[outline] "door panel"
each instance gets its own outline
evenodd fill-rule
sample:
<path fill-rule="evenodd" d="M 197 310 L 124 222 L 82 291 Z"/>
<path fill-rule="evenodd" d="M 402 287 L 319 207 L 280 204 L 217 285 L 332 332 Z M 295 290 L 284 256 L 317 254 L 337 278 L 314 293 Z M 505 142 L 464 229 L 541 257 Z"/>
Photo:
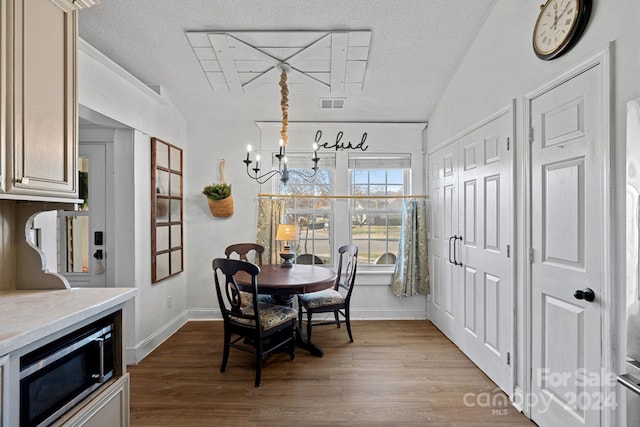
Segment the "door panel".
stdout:
<path fill-rule="evenodd" d="M 601 78 L 601 66 L 596 66 L 530 100 L 530 120 L 533 136 L 531 147 L 531 191 L 532 221 L 531 238 L 534 257 L 531 267 L 532 309 L 532 394 L 547 404 L 532 405 L 531 418 L 541 425 L 591 426 L 600 424 L 600 407 L 588 403 L 600 397 L 602 381 L 584 382 L 584 375 L 595 374 L 600 378 L 602 333 L 600 319 L 602 312 L 600 297 L 603 274 L 604 221 L 603 216 L 603 149 L 599 139 L 602 134 L 601 94 L 598 89 Z M 595 292 L 596 298 L 593 302 L 575 299 L 574 291 L 589 287 Z"/>
<path fill-rule="evenodd" d="M 457 147 L 447 146 L 429 156 L 430 176 L 430 204 L 432 216 L 432 224 L 431 237 L 429 241 L 429 252 L 433 262 L 430 266 L 432 288 L 431 292 L 430 317 L 433 323 L 451 339 L 455 342 L 456 330 L 454 326 L 458 322 L 459 311 L 458 306 L 462 305 L 459 295 L 459 268 L 450 262 L 451 249 L 450 238 L 458 229 L 458 213 L 457 164 L 458 160 Z"/>
<path fill-rule="evenodd" d="M 475 330 L 465 327 L 458 346 L 501 388 L 510 394 L 512 387 L 512 375 L 508 359 L 511 348 L 512 327 L 510 277 L 510 259 L 507 253 L 511 232 L 509 175 L 511 160 L 509 149 L 509 139 L 512 132 L 512 116 L 506 113 L 496 117 L 461 138 L 459 142 L 461 150 L 468 153 L 474 151 L 475 167 L 462 169 L 460 176 L 466 190 L 465 206 L 460 212 L 462 222 L 465 226 L 461 242 L 461 261 L 466 272 L 465 279 L 468 299 L 474 298 L 473 313 L 467 312 L 467 317 L 474 315 L 474 322 L 464 319 L 469 324 L 475 324 Z M 473 283 L 470 277 L 473 271 Z"/>

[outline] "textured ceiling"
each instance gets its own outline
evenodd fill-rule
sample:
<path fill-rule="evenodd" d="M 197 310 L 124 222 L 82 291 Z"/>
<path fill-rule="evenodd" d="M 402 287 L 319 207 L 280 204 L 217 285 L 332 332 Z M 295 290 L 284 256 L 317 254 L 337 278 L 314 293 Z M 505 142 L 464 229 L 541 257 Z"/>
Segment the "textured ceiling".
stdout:
<path fill-rule="evenodd" d="M 320 109 L 320 99 L 334 94 L 319 85 L 308 85 L 291 92 L 289 115 L 290 121 L 427 121 L 442 93 L 493 7 L 495 0 L 269 0 L 262 1 L 248 0 L 102 0 L 100 5 L 81 11 L 79 21 L 80 37 L 106 55 L 149 86 L 159 86 L 178 107 L 188 122 L 204 122 L 214 117 L 221 121 L 259 121 L 280 120 L 279 91 L 275 77 L 272 84 L 260 84 L 248 91 L 214 90 L 187 36 L 192 32 L 231 33 L 236 32 L 339 32 L 362 31 L 371 33 L 360 90 L 346 91 L 339 96 L 346 98 L 346 108 L 341 110 L 324 110 Z"/>

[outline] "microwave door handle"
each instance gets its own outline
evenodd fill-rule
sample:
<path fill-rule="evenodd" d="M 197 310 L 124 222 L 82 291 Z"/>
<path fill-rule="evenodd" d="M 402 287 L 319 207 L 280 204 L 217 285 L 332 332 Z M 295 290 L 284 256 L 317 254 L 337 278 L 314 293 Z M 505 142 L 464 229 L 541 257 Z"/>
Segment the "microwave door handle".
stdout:
<path fill-rule="evenodd" d="M 622 375 L 618 375 L 617 379 L 621 384 L 629 389 L 635 393 L 640 395 L 640 379 L 630 374 L 624 374 Z"/>
<path fill-rule="evenodd" d="M 96 381 L 96 383 L 101 383 L 105 382 L 105 378 L 104 347 L 104 338 L 100 337 L 94 341 L 98 344 L 99 360 L 99 370 L 98 374 L 91 375 Z"/>

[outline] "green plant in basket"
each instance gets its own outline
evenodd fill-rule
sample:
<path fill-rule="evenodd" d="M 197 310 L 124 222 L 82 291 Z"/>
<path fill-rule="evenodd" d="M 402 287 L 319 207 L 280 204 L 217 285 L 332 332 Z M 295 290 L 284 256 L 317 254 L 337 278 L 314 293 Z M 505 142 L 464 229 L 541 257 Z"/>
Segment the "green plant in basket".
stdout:
<path fill-rule="evenodd" d="M 231 196 L 231 186 L 226 183 L 221 183 L 219 184 L 209 185 L 205 186 L 202 192 L 206 197 L 212 200 L 222 200 L 227 198 Z"/>

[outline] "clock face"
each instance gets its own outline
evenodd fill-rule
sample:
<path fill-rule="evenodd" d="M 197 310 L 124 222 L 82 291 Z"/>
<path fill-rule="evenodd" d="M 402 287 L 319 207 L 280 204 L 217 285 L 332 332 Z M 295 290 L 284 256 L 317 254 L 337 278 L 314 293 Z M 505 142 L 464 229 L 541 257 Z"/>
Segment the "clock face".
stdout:
<path fill-rule="evenodd" d="M 542 7 L 534 28 L 533 39 L 533 44 L 534 50 L 537 56 L 543 59 L 552 59 L 567 51 L 582 33 L 586 24 L 589 14 L 591 2 L 584 0 L 548 0 L 546 4 Z"/>

